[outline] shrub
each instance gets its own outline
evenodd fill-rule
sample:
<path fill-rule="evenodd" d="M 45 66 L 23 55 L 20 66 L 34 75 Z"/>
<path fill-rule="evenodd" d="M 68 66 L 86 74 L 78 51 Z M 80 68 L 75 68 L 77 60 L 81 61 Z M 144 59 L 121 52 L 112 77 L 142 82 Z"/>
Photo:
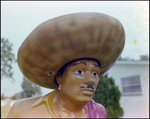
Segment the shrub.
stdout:
<path fill-rule="evenodd" d="M 110 79 L 107 75 L 109 74 L 105 74 L 105 75 L 100 77 L 99 83 L 96 90 L 94 97 L 93 95 L 93 100 L 94 100 L 98 103 L 102 104 L 106 109 L 107 113 L 107 117 L 110 118 L 120 118 L 118 117 L 123 116 L 123 110 L 120 106 L 120 103 L 119 102 L 121 94 L 118 88 L 118 86 L 116 86 L 113 78 L 111 77 Z"/>

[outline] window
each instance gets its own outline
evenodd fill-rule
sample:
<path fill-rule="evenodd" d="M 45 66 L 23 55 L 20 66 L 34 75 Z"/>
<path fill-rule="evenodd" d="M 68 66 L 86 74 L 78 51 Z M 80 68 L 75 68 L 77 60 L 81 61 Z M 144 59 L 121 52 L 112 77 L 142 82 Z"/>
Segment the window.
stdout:
<path fill-rule="evenodd" d="M 122 90 L 123 94 L 141 94 L 142 93 L 141 89 L 140 76 L 138 75 L 129 77 L 121 78 L 122 86 Z"/>

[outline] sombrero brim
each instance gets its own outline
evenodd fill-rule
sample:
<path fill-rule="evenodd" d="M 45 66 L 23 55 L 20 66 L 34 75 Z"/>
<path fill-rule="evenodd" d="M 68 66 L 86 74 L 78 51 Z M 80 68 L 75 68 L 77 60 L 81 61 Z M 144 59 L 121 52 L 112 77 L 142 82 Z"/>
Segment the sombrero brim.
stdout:
<path fill-rule="evenodd" d="M 71 14 L 58 17 L 47 21 L 41 24 L 34 29 L 25 40 L 19 48 L 18 53 L 17 59 L 19 67 L 23 74 L 26 78 L 34 83 L 44 87 L 53 89 L 54 88 L 58 88 L 54 81 L 55 75 L 60 68 L 67 63 L 75 59 L 82 58 L 93 58 L 97 60 L 101 63 L 101 74 L 105 73 L 105 72 L 112 67 L 121 53 L 124 47 L 125 39 L 125 35 L 123 27 L 121 23 L 116 19 L 110 16 L 104 14 L 98 13 L 74 13 L 76 14 Z M 46 73 L 51 72 L 49 76 Z"/>

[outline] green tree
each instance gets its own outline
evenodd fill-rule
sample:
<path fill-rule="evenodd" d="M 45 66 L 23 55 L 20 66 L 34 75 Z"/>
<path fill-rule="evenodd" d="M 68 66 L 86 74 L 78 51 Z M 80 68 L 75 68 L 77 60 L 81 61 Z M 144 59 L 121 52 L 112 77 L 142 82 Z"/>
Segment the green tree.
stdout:
<path fill-rule="evenodd" d="M 5 38 L 1 38 L 1 78 L 3 76 L 13 79 L 14 82 L 12 67 L 12 64 L 16 62 L 16 60 L 14 54 L 12 52 L 12 46 L 13 46 L 11 42 L 7 39 Z"/>
<path fill-rule="evenodd" d="M 28 80 L 24 77 L 23 76 L 23 80 L 22 85 L 21 85 L 23 90 L 20 94 L 20 98 L 26 98 L 31 97 L 35 95 L 39 95 L 42 94 L 41 89 L 40 87 Z"/>
<path fill-rule="evenodd" d="M 146 55 L 140 55 L 140 60 L 149 60 L 149 57 Z"/>
<path fill-rule="evenodd" d="M 136 61 L 134 59 L 130 59 L 129 57 L 122 58 L 121 56 L 117 59 L 120 61 Z"/>
<path fill-rule="evenodd" d="M 4 96 L 4 92 L 1 97 L 1 100 L 5 100 L 7 98 Z"/>
<path fill-rule="evenodd" d="M 107 75 L 109 74 L 104 74 L 106 75 L 100 77 L 99 83 L 96 90 L 94 97 L 93 95 L 93 100 L 94 100 L 98 103 L 100 103 L 106 108 L 107 112 L 107 117 L 110 118 L 117 118 L 121 116 L 123 116 L 123 110 L 120 106 L 120 103 L 119 102 L 121 94 L 118 88 L 118 86 L 115 86 L 115 83 L 113 78 L 108 78 L 108 76 Z"/>
<path fill-rule="evenodd" d="M 17 94 L 15 94 L 11 97 L 10 98 L 10 99 L 15 100 L 19 99 L 17 98 Z"/>
<path fill-rule="evenodd" d="M 118 60 L 123 61 L 127 61 L 129 59 L 127 58 L 123 58 L 120 56 Z"/>

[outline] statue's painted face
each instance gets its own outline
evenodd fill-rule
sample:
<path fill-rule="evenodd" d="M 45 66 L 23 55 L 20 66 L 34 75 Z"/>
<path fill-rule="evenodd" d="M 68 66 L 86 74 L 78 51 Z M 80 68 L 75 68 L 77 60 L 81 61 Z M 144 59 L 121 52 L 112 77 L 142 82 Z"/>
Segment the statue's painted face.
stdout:
<path fill-rule="evenodd" d="M 60 94 L 68 100 L 78 102 L 76 101 L 89 102 L 91 100 L 94 95 L 97 86 L 99 81 L 99 77 L 100 67 L 96 61 L 87 59 L 81 59 L 83 60 L 78 60 L 68 65 L 65 69 L 63 75 L 59 77 L 57 81 L 58 81 L 60 89 Z"/>

